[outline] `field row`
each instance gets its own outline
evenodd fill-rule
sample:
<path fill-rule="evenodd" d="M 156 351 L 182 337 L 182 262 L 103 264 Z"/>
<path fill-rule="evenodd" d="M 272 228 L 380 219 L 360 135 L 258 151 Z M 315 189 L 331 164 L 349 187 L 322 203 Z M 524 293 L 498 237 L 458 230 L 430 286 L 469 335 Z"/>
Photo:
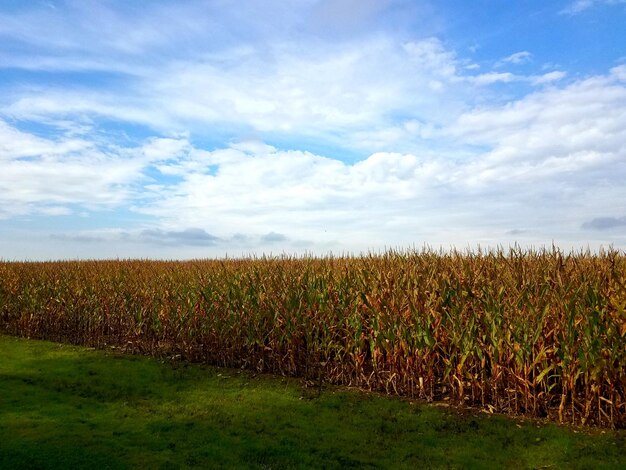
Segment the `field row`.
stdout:
<path fill-rule="evenodd" d="M 276 258 L 175 262 L 143 261 L 100 261 L 37 263 L 0 263 L 0 332 L 99 347 L 116 346 L 137 354 L 179 356 L 185 359 L 304 377 L 311 381 L 344 384 L 431 400 L 448 400 L 516 414 L 551 416 L 561 421 L 617 427 L 626 426 L 626 256 L 617 252 L 564 254 L 558 251 L 512 251 L 482 253 L 437 253 L 429 251 L 339 258 Z"/>

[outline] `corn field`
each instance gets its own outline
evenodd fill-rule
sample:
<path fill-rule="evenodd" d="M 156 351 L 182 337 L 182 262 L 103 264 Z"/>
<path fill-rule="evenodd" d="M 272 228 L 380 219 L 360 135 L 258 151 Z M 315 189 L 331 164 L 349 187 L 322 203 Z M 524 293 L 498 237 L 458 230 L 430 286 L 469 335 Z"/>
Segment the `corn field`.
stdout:
<path fill-rule="evenodd" d="M 484 252 L 436 252 L 429 250 L 349 257 L 303 258 L 256 258 L 233 260 L 145 261 L 0 262 L 0 333 L 99 347 L 115 347 L 134 353 L 181 358 L 232 367 L 242 367 L 430 400 L 446 400 L 500 412 L 558 419 L 562 422 L 624 428 L 626 423 L 626 255 L 615 250 L 564 254 L 555 248 L 542 251 L 513 249 Z"/>

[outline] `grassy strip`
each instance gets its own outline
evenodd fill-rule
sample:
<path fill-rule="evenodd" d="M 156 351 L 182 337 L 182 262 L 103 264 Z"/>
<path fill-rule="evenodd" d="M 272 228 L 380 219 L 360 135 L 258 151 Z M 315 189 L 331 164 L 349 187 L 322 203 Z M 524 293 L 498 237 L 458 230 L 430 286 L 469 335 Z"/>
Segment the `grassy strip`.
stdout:
<path fill-rule="evenodd" d="M 308 468 L 624 468 L 626 464 L 625 431 L 584 431 L 533 422 L 519 422 L 500 416 L 468 413 L 327 387 L 319 397 L 302 388 L 302 381 L 265 376 L 254 376 L 247 372 L 180 363 L 164 363 L 146 357 L 122 356 L 83 348 L 0 336 L 0 468 Z"/>

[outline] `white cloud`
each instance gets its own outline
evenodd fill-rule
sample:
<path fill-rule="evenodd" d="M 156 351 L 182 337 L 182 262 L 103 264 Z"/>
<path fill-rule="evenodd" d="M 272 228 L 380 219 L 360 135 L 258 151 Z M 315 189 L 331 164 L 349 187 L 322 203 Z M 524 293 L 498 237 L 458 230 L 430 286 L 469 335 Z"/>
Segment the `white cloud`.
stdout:
<path fill-rule="evenodd" d="M 508 72 L 491 72 L 473 76 L 467 77 L 467 80 L 478 85 L 484 86 L 485 85 L 489 85 L 500 82 L 507 83 L 515 80 L 519 80 L 520 78 Z"/>
<path fill-rule="evenodd" d="M 98 4 L 86 17 L 80 4 L 69 16 L 79 22 L 76 33 L 66 30 L 67 19 L 54 12 L 23 13 L 3 27 L 6 35 L 32 42 L 45 51 L 41 38 L 48 33 L 56 40 L 56 47 L 70 49 L 70 57 L 39 53 L 32 66 L 64 70 L 112 70 L 122 75 L 97 91 L 90 88 L 54 86 L 10 89 L 0 97 L 0 113 L 11 119 L 53 123 L 65 120 L 110 120 L 147 126 L 157 133 L 187 132 L 189 136 L 205 134 L 207 129 L 228 136 L 225 140 L 251 134 L 273 141 L 306 139 L 350 151 L 421 151 L 435 129 L 448 125 L 462 112 L 490 96 L 487 87 L 501 83 L 525 82 L 537 85 L 553 82 L 563 77 L 562 72 L 525 76 L 502 71 L 470 75 L 475 68 L 437 37 L 408 40 L 389 34 L 370 34 L 356 40 L 344 39 L 328 43 L 308 36 L 295 44 L 289 40 L 302 27 L 301 10 L 314 10 L 323 17 L 330 11 L 349 11 L 353 1 L 335 0 L 298 5 L 295 12 L 282 12 L 278 2 L 269 2 L 265 9 L 248 3 L 236 17 L 206 19 L 208 14 L 197 15 L 206 5 L 193 2 L 167 7 L 160 5 L 140 15 L 133 8 L 126 16 Z M 226 41 L 217 19 L 230 24 L 239 20 L 254 24 L 242 40 Z M 106 19 L 107 26 L 92 43 L 88 40 L 94 33 L 85 21 L 95 13 Z M 171 41 L 171 48 L 182 51 L 176 57 L 154 62 L 151 50 L 163 52 Z M 219 39 L 199 42 L 210 44 L 203 51 L 189 39 L 213 30 Z M 386 8 L 385 2 L 370 1 L 359 14 L 369 17 Z M 138 24 L 127 45 L 117 44 L 124 31 L 135 20 Z M 521 63 L 532 55 L 527 51 L 520 51 L 506 58 L 507 63 Z M 189 20 L 192 36 L 176 36 L 183 21 Z M 160 30 L 150 32 L 145 25 L 171 17 Z M 254 29 L 262 28 L 262 42 L 246 41 L 248 33 L 254 36 Z M 261 25 L 258 18 L 268 18 L 268 25 Z M 34 24 L 44 29 L 35 33 Z M 282 20 L 286 30 L 280 33 Z"/>
<path fill-rule="evenodd" d="M 220 149 L 211 152 L 192 150 L 187 158 L 161 166 L 162 170 L 177 173 L 183 180 L 139 211 L 158 217 L 168 227 L 190 226 L 211 228 L 224 238 L 248 226 L 262 232 L 277 230 L 289 237 L 338 243 L 347 236 L 357 247 L 376 240 L 402 244 L 414 240 L 447 241 L 457 243 L 464 238 L 488 240 L 488 233 L 504 234 L 519 226 L 536 228 L 523 233 L 525 239 L 549 241 L 550 237 L 580 241 L 579 227 L 609 204 L 618 212 L 626 210 L 626 189 L 622 183 L 626 176 L 626 122 L 626 87 L 619 81 L 620 71 L 579 81 L 562 88 L 548 88 L 509 104 L 463 113 L 453 126 L 434 131 L 438 139 L 455 139 L 459 145 L 487 146 L 489 150 L 464 153 L 455 150 L 442 155 L 419 155 L 381 152 L 352 165 L 306 152 L 281 150 L 257 143 L 247 147 Z"/>
<path fill-rule="evenodd" d="M 531 77 L 530 80 L 533 84 L 538 85 L 546 84 L 555 82 L 561 80 L 567 76 L 567 73 L 562 71 L 552 71 L 539 76 Z"/>
<path fill-rule="evenodd" d="M 68 137 L 60 137 L 55 139 L 43 138 L 17 129 L 0 120 L 0 160 L 2 164 L 0 175 L 0 218 L 31 214 L 52 215 L 67 215 L 71 213 L 69 205 L 77 204 L 92 208 L 116 207 L 136 197 L 139 189 L 136 185 L 146 179 L 144 172 L 146 167 L 159 161 L 177 157 L 189 144 L 185 139 L 156 138 L 148 140 L 144 146 L 135 148 L 123 148 L 110 144 L 102 144 L 95 135 L 91 140 Z"/>
<path fill-rule="evenodd" d="M 594 5 L 598 1 L 594 0 L 576 0 L 567 7 L 562 11 L 564 13 L 575 14 L 587 9 Z"/>
<path fill-rule="evenodd" d="M 352 165 L 306 152 L 280 150 L 267 146 L 255 149 L 229 148 L 211 152 L 192 151 L 188 158 L 197 164 L 181 163 L 188 169 L 181 183 L 161 193 L 161 199 L 139 210 L 159 218 L 168 227 L 185 226 L 204 227 L 211 226 L 221 238 L 226 238 L 236 233 L 248 231 L 259 233 L 278 231 L 293 239 L 314 239 L 322 242 L 350 235 L 357 244 L 362 243 L 371 235 L 383 238 L 384 230 L 379 231 L 389 216 L 390 208 L 403 201 L 408 203 L 445 178 L 444 166 L 434 161 L 426 161 L 413 155 L 379 153 Z M 372 226 L 372 218 L 378 219 L 378 224 Z M 176 167 L 179 163 L 172 163 L 165 167 Z M 392 217 L 403 215 L 401 210 Z"/>
<path fill-rule="evenodd" d="M 457 105 L 453 97 L 466 93 L 454 84 L 456 69 L 454 54 L 449 51 L 436 39 L 405 43 L 402 47 L 390 40 L 375 38 L 365 43 L 317 47 L 313 50 L 304 52 L 285 46 L 274 49 L 269 59 L 260 62 L 256 52 L 241 58 L 237 65 L 225 69 L 212 64 L 185 63 L 177 64 L 151 82 L 151 94 L 173 120 L 187 124 L 223 122 L 249 126 L 260 132 L 280 132 L 294 134 L 339 134 L 391 120 L 395 114 L 427 113 L 435 122 L 442 119 Z M 439 96 L 446 91 L 450 99 L 443 103 Z"/>
<path fill-rule="evenodd" d="M 39 209 L 38 213 L 42 215 L 49 216 L 64 216 L 72 214 L 71 209 L 63 206 L 44 206 Z"/>
<path fill-rule="evenodd" d="M 566 8 L 561 11 L 562 14 L 566 14 L 573 15 L 580 13 L 594 6 L 599 5 L 615 5 L 622 4 L 626 3 L 626 0 L 576 0 L 569 4 Z"/>
<path fill-rule="evenodd" d="M 119 95 L 112 91 L 95 92 L 58 89 L 35 90 L 17 91 L 10 96 L 5 95 L 5 100 L 10 102 L 2 107 L 2 114 L 11 118 L 23 121 L 30 121 L 56 125 L 58 121 L 73 119 L 78 121 L 95 117 L 102 117 L 122 122 L 148 125 L 157 128 L 164 129 L 175 127 L 160 108 L 148 100 L 139 99 L 139 91 L 135 92 L 132 88 Z"/>
<path fill-rule="evenodd" d="M 512 54 L 502 59 L 496 63 L 496 67 L 502 66 L 506 64 L 513 64 L 515 65 L 527 63 L 532 60 L 533 54 L 527 51 L 521 51 Z"/>
<path fill-rule="evenodd" d="M 126 76 L 123 88 L 103 89 L 97 92 L 86 89 L 13 89 L 0 100 L 0 111 L 12 119 L 52 122 L 78 116 L 109 119 L 147 125 L 161 132 L 184 131 L 203 132 L 207 127 L 256 132 L 320 138 L 347 147 L 359 144 L 351 135 L 373 127 L 395 127 L 398 114 L 409 121 L 415 117 L 435 124 L 447 121 L 470 101 L 479 98 L 479 92 L 469 89 L 457 65 L 456 54 L 435 38 L 400 43 L 388 37 L 374 37 L 358 43 L 316 44 L 307 50 L 280 43 L 261 50 L 249 47 L 208 55 L 203 59 L 173 61 L 138 75 Z M 471 80 L 480 83 L 496 79 L 485 77 Z M 507 76 L 499 76 L 496 80 L 508 80 Z"/>
<path fill-rule="evenodd" d="M 512 148 L 523 150 L 534 144 L 547 146 L 556 141 L 561 148 L 620 148 L 620 138 L 626 127 L 622 104 L 626 104 L 626 88 L 622 82 L 622 67 L 616 67 L 607 76 L 596 76 L 574 82 L 563 88 L 553 88 L 533 93 L 520 100 L 511 102 L 502 107 L 478 108 L 471 112 L 462 114 L 448 132 L 452 135 L 469 142 L 487 144 L 509 141 Z"/>
<path fill-rule="evenodd" d="M 516 75 L 509 72 L 490 72 L 482 74 L 470 76 L 466 76 L 464 80 L 478 86 L 488 86 L 498 83 L 527 82 L 533 85 L 543 85 L 552 83 L 561 80 L 567 76 L 567 73 L 562 71 L 553 71 L 540 75 Z"/>
<path fill-rule="evenodd" d="M 615 67 L 610 70 L 610 76 L 615 79 L 619 81 L 626 82 L 626 65 L 621 65 Z"/>
<path fill-rule="evenodd" d="M 210 6 L 199 2 L 189 2 L 177 5 L 155 4 L 149 9 L 120 5 L 116 8 L 103 2 L 91 1 L 69 1 L 60 9 L 41 9 L 35 2 L 23 4 L 13 12 L 0 14 L 0 36 L 6 36 L 32 46 L 38 50 L 49 50 L 74 54 L 86 54 L 94 58 L 109 56 L 140 55 L 156 48 L 165 48 L 174 41 L 179 44 L 192 40 L 194 35 L 203 30 L 219 29 L 219 20 L 210 14 Z"/>
<path fill-rule="evenodd" d="M 141 148 L 141 153 L 148 162 L 153 162 L 171 159 L 175 159 L 188 152 L 191 147 L 187 139 L 188 136 L 182 136 L 178 138 L 153 138 L 147 141 Z"/>
<path fill-rule="evenodd" d="M 22 132 L 15 128 L 10 126 L 5 122 L 0 119 L 0 162 L 18 158 L 31 157 L 57 152 L 64 153 L 88 150 L 90 146 L 89 143 L 76 139 L 66 139 L 60 142 L 53 142 L 49 140 L 40 138 L 28 133 Z"/>
<path fill-rule="evenodd" d="M 485 99 L 487 87 L 498 83 L 527 82 L 537 84 L 555 81 L 563 76 L 560 71 L 538 76 L 515 75 L 509 72 L 488 72 L 472 76 L 455 53 L 437 38 L 399 42 L 387 36 L 375 36 L 362 41 L 333 44 L 314 43 L 307 51 L 281 43 L 259 49 L 249 46 L 205 55 L 203 60 L 180 60 L 128 77 L 123 89 L 104 89 L 99 91 L 54 89 L 40 90 L 15 90 L 0 100 L 0 111 L 14 119 L 55 122 L 77 116 L 109 119 L 146 125 L 162 133 L 179 132 L 203 133 L 207 129 L 228 129 L 230 133 L 254 133 L 273 136 L 305 137 L 349 149 L 415 151 L 420 149 L 419 141 L 434 128 L 449 124 L 463 109 Z M 417 133 L 410 130 L 416 121 L 421 123 Z"/>
<path fill-rule="evenodd" d="M 619 71 L 603 76 L 593 77 L 573 83 L 561 89 L 552 87 L 501 107 L 492 107 L 463 114 L 448 131 L 450 137 L 492 148 L 468 165 L 465 180 L 469 194 L 474 186 L 478 192 L 490 189 L 495 200 L 487 204 L 492 208 L 498 206 L 498 201 L 514 202 L 515 214 L 508 217 L 511 226 L 541 227 L 544 233 L 553 231 L 557 240 L 569 233 L 570 239 L 575 239 L 582 223 L 606 212 L 607 206 L 618 213 L 626 211 L 626 188 L 622 183 L 626 178 L 626 114 L 621 110 L 626 109 L 626 86 L 618 79 Z M 581 242 L 593 240 L 579 235 Z M 624 244 L 618 239 L 614 239 L 616 245 Z"/>
<path fill-rule="evenodd" d="M 361 161 L 349 163 L 304 151 L 279 149 L 258 140 L 244 140 L 209 152 L 193 146 L 186 136 L 147 139 L 141 147 L 123 148 L 84 138 L 44 139 L 1 123 L 4 145 L 0 205 L 4 214 L 66 213 L 72 203 L 89 209 L 132 205 L 136 212 L 155 218 L 151 226 L 137 229 L 137 239 L 177 243 L 203 234 L 206 249 L 223 250 L 228 246 L 255 249 L 272 241 L 265 235 L 277 232 L 286 238 L 283 246 L 296 247 L 295 241 L 311 240 L 307 248 L 359 249 L 416 243 L 462 243 L 467 239 L 488 243 L 522 227 L 528 230 L 518 236 L 534 242 L 558 238 L 575 243 L 582 224 L 597 217 L 609 204 L 617 214 L 626 210 L 626 189 L 622 182 L 626 177 L 626 93 L 623 65 L 604 75 L 576 81 L 562 87 L 552 86 L 505 105 L 479 108 L 463 113 L 451 124 L 437 127 L 412 119 L 395 128 L 382 129 L 372 139 L 382 142 L 411 135 L 450 145 L 438 152 L 378 152 Z M 173 178 L 168 182 L 146 176 L 156 171 Z M 221 241 L 213 245 L 207 233 Z"/>

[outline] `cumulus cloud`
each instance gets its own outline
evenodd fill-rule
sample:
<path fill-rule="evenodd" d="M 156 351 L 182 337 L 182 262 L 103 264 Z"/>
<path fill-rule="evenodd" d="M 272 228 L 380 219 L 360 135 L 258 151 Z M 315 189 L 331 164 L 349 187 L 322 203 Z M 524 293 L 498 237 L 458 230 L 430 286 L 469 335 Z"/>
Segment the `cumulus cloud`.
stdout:
<path fill-rule="evenodd" d="M 139 183 L 146 181 L 145 169 L 159 161 L 175 158 L 188 144 L 187 139 L 156 138 L 150 139 L 142 146 L 125 148 L 99 141 L 98 136 L 90 138 L 80 138 L 61 136 L 54 138 L 45 138 L 16 129 L 0 119 L 0 159 L 2 166 L 0 177 L 0 218 L 31 214 L 52 215 L 66 215 L 71 213 L 70 205 L 79 205 L 89 208 L 113 208 L 138 197 Z"/>
<path fill-rule="evenodd" d="M 514 161 L 514 156 L 533 154 L 537 158 L 546 158 L 560 154 L 565 157 L 572 156 L 578 152 L 620 153 L 624 151 L 623 144 L 626 131 L 626 116 L 620 111 L 626 104 L 626 86 L 621 75 L 624 66 L 614 68 L 608 75 L 592 77 L 574 82 L 562 88 L 552 88 L 533 93 L 519 100 L 510 102 L 502 106 L 478 108 L 460 115 L 455 123 L 446 130 L 450 136 L 478 144 L 499 144 L 501 149 L 491 153 L 490 159 L 497 157 Z"/>
<path fill-rule="evenodd" d="M 187 160 L 158 167 L 170 173 L 172 167 L 182 166 L 175 171 L 183 181 L 161 192 L 161 198 L 137 210 L 171 224 L 201 226 L 209 221 L 224 232 L 224 236 L 241 231 L 241 227 L 254 227 L 257 232 L 266 232 L 261 241 L 281 241 L 283 237 L 323 240 L 342 235 L 349 226 L 356 237 L 376 230 L 405 209 L 388 208 L 404 201 L 410 206 L 417 196 L 446 179 L 445 165 L 409 154 L 377 153 L 362 161 L 351 164 L 301 151 L 285 151 L 265 145 L 260 153 L 234 148 L 191 152 Z M 380 226 L 372 225 L 372 217 L 379 218 Z M 273 232 L 275 227 L 280 227 L 280 235 Z"/>
<path fill-rule="evenodd" d="M 231 234 L 249 223 L 262 232 L 277 229 L 288 236 L 329 241 L 350 233 L 356 241 L 395 239 L 400 243 L 416 237 L 428 237 L 431 230 L 444 239 L 446 229 L 465 230 L 472 226 L 476 237 L 482 237 L 495 227 L 522 223 L 558 232 L 573 230 L 608 200 L 626 200 L 626 191 L 621 183 L 626 174 L 626 121 L 621 109 L 626 108 L 626 91 L 618 68 L 611 73 L 574 82 L 563 88 L 547 88 L 508 104 L 475 110 L 462 114 L 455 123 L 432 131 L 434 139 L 455 140 L 459 146 L 469 144 L 488 148 L 482 151 L 450 151 L 444 155 L 380 152 L 352 164 L 301 151 L 286 151 L 262 144 L 206 151 L 192 150 L 186 159 L 158 166 L 163 171 L 180 175 L 182 182 L 161 193 L 162 197 L 138 210 L 173 224 L 200 226 L 207 220 Z"/>
<path fill-rule="evenodd" d="M 404 245 L 416 242 L 453 243 L 469 239 L 490 243 L 512 226 L 539 227 L 524 236 L 529 240 L 549 240 L 560 234 L 569 237 L 610 201 L 615 210 L 626 210 L 626 190 L 622 182 L 626 176 L 626 115 L 626 89 L 622 65 L 607 74 L 575 81 L 565 86 L 544 88 L 511 103 L 468 110 L 447 126 L 429 129 L 417 121 L 403 127 L 402 133 L 421 133 L 436 142 L 451 143 L 441 152 L 377 152 L 352 163 L 305 151 L 282 149 L 257 139 L 246 139 L 209 151 L 194 146 L 186 136 L 148 138 L 139 146 L 124 148 L 108 146 L 96 140 L 44 139 L 18 130 L 5 123 L 2 129 L 14 138 L 10 152 L 4 154 L 7 170 L 0 176 L 1 208 L 23 207 L 27 213 L 48 212 L 62 214 L 71 203 L 91 209 L 123 204 L 152 221 L 150 227 L 117 231 L 112 240 L 119 244 L 134 240 L 154 245 L 246 248 L 295 246 L 296 241 L 309 240 L 307 248 L 361 249 L 392 244 Z M 18 178 L 16 172 L 20 165 L 28 165 Z M 25 149 L 31 144 L 45 154 Z M 94 237 L 94 233 L 80 233 L 82 237 Z M 508 236 L 523 234 L 509 230 Z"/>

